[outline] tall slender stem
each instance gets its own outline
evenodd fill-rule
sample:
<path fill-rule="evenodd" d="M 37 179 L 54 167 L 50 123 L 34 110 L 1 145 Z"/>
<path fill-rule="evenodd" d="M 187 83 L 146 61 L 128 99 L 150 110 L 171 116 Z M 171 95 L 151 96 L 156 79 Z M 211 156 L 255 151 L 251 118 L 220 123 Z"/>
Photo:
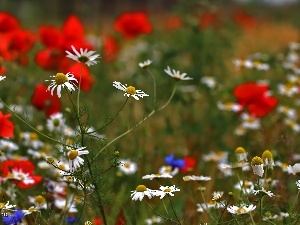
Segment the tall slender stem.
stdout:
<path fill-rule="evenodd" d="M 168 196 L 172 210 L 178 222 L 178 224 L 182 225 L 181 224 L 181 223 L 174 208 L 170 197 L 168 194 Z"/>
<path fill-rule="evenodd" d="M 80 108 L 79 104 L 80 102 L 80 91 L 82 76 L 82 68 L 83 66 L 81 62 L 80 73 L 80 75 L 78 87 L 77 100 L 77 113 L 79 116 Z"/>

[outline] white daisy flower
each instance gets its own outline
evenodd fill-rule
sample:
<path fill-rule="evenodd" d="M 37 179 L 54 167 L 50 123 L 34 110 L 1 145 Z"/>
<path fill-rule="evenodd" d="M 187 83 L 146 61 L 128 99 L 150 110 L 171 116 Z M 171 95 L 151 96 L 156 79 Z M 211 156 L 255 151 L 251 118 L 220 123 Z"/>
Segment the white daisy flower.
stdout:
<path fill-rule="evenodd" d="M 69 162 L 70 171 L 74 172 L 73 171 L 80 167 L 80 165 L 83 165 L 84 161 L 84 159 L 79 156 L 82 155 L 87 154 L 90 152 L 87 150 L 82 150 L 86 148 L 87 147 L 82 147 L 80 148 L 75 150 L 71 150 L 68 152 Z"/>
<path fill-rule="evenodd" d="M 278 88 L 279 94 L 284 95 L 282 96 L 292 97 L 296 94 L 300 93 L 299 92 L 299 90 L 298 85 L 288 84 L 278 84 Z"/>
<path fill-rule="evenodd" d="M 63 118 L 63 114 L 61 113 L 54 113 L 56 114 L 52 114 L 48 120 L 47 118 L 47 125 L 46 125 L 49 131 L 51 132 L 55 131 L 59 132 L 63 130 L 64 130 L 65 124 L 65 118 Z"/>
<path fill-rule="evenodd" d="M 247 153 L 243 147 L 237 147 L 235 150 L 235 155 L 237 159 L 238 162 L 243 162 L 247 161 Z"/>
<path fill-rule="evenodd" d="M 160 217 L 156 216 L 152 216 L 151 218 L 145 220 L 146 225 L 159 224 L 163 222 L 163 219 Z"/>
<path fill-rule="evenodd" d="M 144 185 L 139 185 L 137 186 L 135 191 L 130 191 L 132 192 L 131 194 L 132 200 L 137 201 L 135 200 L 140 200 L 140 201 L 145 197 L 143 196 L 147 196 L 150 200 L 154 195 L 152 194 L 154 194 L 154 190 L 152 190 L 148 188 Z"/>
<path fill-rule="evenodd" d="M 249 213 L 255 209 L 257 207 L 252 204 L 249 205 L 247 206 L 248 205 L 235 206 L 235 205 L 227 207 L 228 212 L 232 213 L 233 214 L 244 214 Z"/>
<path fill-rule="evenodd" d="M 5 150 L 11 152 L 11 151 L 15 151 L 19 149 L 19 146 L 15 143 L 9 140 L 5 139 L 1 139 L 0 142 L 0 148 L 2 151 Z"/>
<path fill-rule="evenodd" d="M 166 174 L 152 174 L 143 176 L 142 179 L 147 179 L 151 180 L 159 178 L 172 178 L 174 177 L 170 174 L 164 173 Z"/>
<path fill-rule="evenodd" d="M 248 180 L 242 180 L 240 181 L 234 185 L 234 188 L 238 190 L 242 191 L 243 194 L 250 194 L 252 193 L 254 189 L 254 185 L 253 182 L 252 182 Z"/>
<path fill-rule="evenodd" d="M 216 79 L 214 77 L 208 76 L 204 76 L 200 79 L 201 83 L 202 83 L 206 85 L 207 87 L 211 88 L 215 88 L 217 84 Z"/>
<path fill-rule="evenodd" d="M 238 112 L 242 110 L 243 108 L 242 106 L 236 103 L 230 102 L 225 103 L 219 102 L 217 102 L 217 106 L 220 110 L 229 111 Z"/>
<path fill-rule="evenodd" d="M 275 165 L 280 167 L 281 168 L 283 172 L 288 172 L 288 168 L 287 170 L 288 164 L 286 163 L 284 163 L 280 161 L 275 161 Z"/>
<path fill-rule="evenodd" d="M 190 180 L 195 181 L 207 181 L 211 180 L 211 177 L 201 176 L 189 175 L 191 176 L 184 176 L 183 179 L 185 181 L 192 181 Z"/>
<path fill-rule="evenodd" d="M 270 191 L 266 191 L 263 186 L 261 190 L 253 190 L 253 194 L 256 195 L 260 193 L 265 194 L 263 195 L 268 195 L 270 197 L 276 196 Z"/>
<path fill-rule="evenodd" d="M 137 163 L 133 162 L 130 160 L 120 160 L 120 165 L 118 166 L 119 168 L 124 174 L 129 175 L 134 174 L 137 170 Z"/>
<path fill-rule="evenodd" d="M 241 126 L 247 129 L 250 129 L 255 130 L 260 128 L 260 120 L 257 118 L 248 114 L 249 113 L 242 113 L 241 116 L 242 121 Z"/>
<path fill-rule="evenodd" d="M 30 214 L 34 212 L 39 212 L 41 211 L 37 208 L 33 206 L 32 206 L 27 210 L 22 210 L 22 211 L 25 216 Z"/>
<path fill-rule="evenodd" d="M 67 74 L 62 73 L 58 73 L 54 76 L 49 76 L 55 78 L 51 80 L 47 80 L 45 81 L 53 82 L 48 86 L 47 91 L 51 90 L 51 95 L 53 95 L 54 89 L 57 88 L 57 95 L 60 99 L 61 95 L 61 89 L 66 87 L 70 92 L 75 91 L 76 84 L 75 86 L 74 82 L 78 82 L 77 80 L 72 73 L 68 72 Z"/>
<path fill-rule="evenodd" d="M 294 120 L 297 119 L 297 113 L 295 109 L 285 106 L 278 106 L 277 111 L 284 114 L 285 115 L 290 119 Z"/>
<path fill-rule="evenodd" d="M 6 77 L 7 76 L 0 76 L 0 81 L 4 80 Z"/>
<path fill-rule="evenodd" d="M 131 86 L 128 86 L 127 88 L 127 84 L 123 85 L 122 83 L 115 81 L 114 80 L 113 85 L 114 87 L 125 92 L 124 96 L 130 97 L 131 96 L 137 100 L 139 100 L 139 97 L 142 98 L 146 96 L 150 96 L 149 95 L 144 93 L 144 92 L 140 90 L 136 90 L 135 87 Z"/>
<path fill-rule="evenodd" d="M 215 151 L 208 153 L 203 156 L 203 160 L 207 162 L 211 162 L 226 163 L 228 159 L 228 154 L 230 153 L 223 151 L 218 151 L 214 152 Z"/>
<path fill-rule="evenodd" d="M 70 51 L 65 51 L 67 54 L 66 58 L 67 57 L 73 59 L 75 61 L 83 63 L 87 65 L 88 66 L 90 66 L 98 63 L 98 61 L 94 61 L 101 56 L 98 54 L 92 55 L 96 52 L 94 51 L 88 51 L 88 49 L 82 50 L 84 49 L 80 48 L 80 52 L 77 51 L 73 45 L 71 47 L 74 53 L 68 52 Z"/>
<path fill-rule="evenodd" d="M 213 195 L 212 201 L 219 201 L 222 197 L 224 193 L 223 191 L 215 191 L 211 194 Z"/>
<path fill-rule="evenodd" d="M 159 190 L 160 188 L 160 190 L 155 191 L 155 195 L 158 196 L 160 196 L 160 199 L 164 198 L 167 194 L 171 196 L 175 196 L 174 195 L 173 193 L 179 191 L 180 191 L 180 189 L 175 187 L 175 185 L 171 185 L 173 186 L 160 186 Z"/>
<path fill-rule="evenodd" d="M 178 80 L 191 80 L 194 78 L 186 77 L 187 74 L 186 73 L 182 73 L 181 75 L 180 71 L 177 71 L 173 69 L 171 72 L 171 70 L 169 66 L 168 65 L 167 69 L 164 70 L 168 75 Z"/>
<path fill-rule="evenodd" d="M 224 163 L 218 163 L 218 165 L 217 165 L 219 170 L 223 173 L 223 175 L 227 177 L 227 176 L 231 176 L 233 175 L 232 170 L 232 169 L 231 165 Z"/>
<path fill-rule="evenodd" d="M 44 144 L 43 142 L 39 140 L 39 137 L 37 133 L 35 132 L 22 132 L 20 135 L 21 141 L 22 139 L 22 144 L 27 147 L 31 147 L 35 149 L 39 148 L 44 146 Z"/>
<path fill-rule="evenodd" d="M 70 213 L 74 213 L 78 212 L 78 211 L 74 202 L 74 196 L 69 196 L 68 200 L 64 199 L 60 197 L 61 198 L 56 198 L 54 199 L 54 203 L 55 207 L 57 207 L 59 209 L 65 210 Z"/>
<path fill-rule="evenodd" d="M 159 168 L 159 174 L 170 174 L 172 176 L 176 175 L 179 171 L 179 168 L 177 167 L 173 168 L 172 166 L 163 166 Z"/>
<path fill-rule="evenodd" d="M 299 131 L 300 133 L 300 124 L 298 123 L 293 119 L 286 118 L 284 121 L 284 123 L 290 127 L 293 131 L 298 133 Z"/>
<path fill-rule="evenodd" d="M 21 181 L 25 184 L 28 185 L 26 184 L 31 184 L 35 182 L 32 177 L 31 177 L 29 173 L 25 173 L 21 170 L 16 169 L 12 169 L 11 174 L 10 172 L 6 178 L 7 179 L 12 179 L 16 180 Z"/>
<path fill-rule="evenodd" d="M 287 168 L 288 173 L 296 175 L 300 175 L 300 163 L 297 163 L 292 166 L 290 164 Z"/>
<path fill-rule="evenodd" d="M 152 65 L 152 61 L 148 59 L 149 60 L 147 60 L 143 62 L 139 63 L 139 65 L 141 68 L 145 68 L 149 66 L 151 63 Z"/>
<path fill-rule="evenodd" d="M 1 202 L 0 205 L 0 211 L 8 209 L 9 210 L 15 207 L 16 207 L 16 205 L 12 205 L 8 203 L 10 202 L 8 200 L 6 204 L 5 204 Z"/>
<path fill-rule="evenodd" d="M 216 201 L 212 200 L 206 203 L 199 203 L 195 204 L 197 205 L 197 212 L 203 212 L 208 210 L 212 208 L 214 209 L 225 208 L 223 207 L 227 204 L 223 201 L 218 202 Z"/>
<path fill-rule="evenodd" d="M 234 133 L 238 136 L 243 136 L 246 132 L 246 128 L 240 125 L 241 126 L 236 127 L 236 130 L 235 128 Z"/>

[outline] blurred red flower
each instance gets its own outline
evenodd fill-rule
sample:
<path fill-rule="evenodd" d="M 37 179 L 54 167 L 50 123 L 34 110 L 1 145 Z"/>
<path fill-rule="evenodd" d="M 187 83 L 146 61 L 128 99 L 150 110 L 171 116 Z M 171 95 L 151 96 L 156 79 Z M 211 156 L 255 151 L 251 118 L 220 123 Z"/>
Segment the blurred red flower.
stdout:
<path fill-rule="evenodd" d="M 254 17 L 249 14 L 248 14 L 244 11 L 240 9 L 234 12 L 233 19 L 235 22 L 237 24 L 243 28 L 243 29 L 247 30 L 251 30 L 257 27 L 258 23 L 258 22 Z"/>
<path fill-rule="evenodd" d="M 182 20 L 180 16 L 171 16 L 167 18 L 164 22 L 164 28 L 168 30 L 174 30 L 178 29 L 182 27 Z"/>
<path fill-rule="evenodd" d="M 0 12 L 0 36 L 1 40 L 0 47 L 0 55 L 4 60 L 11 61 L 15 61 L 19 63 L 24 66 L 27 65 L 28 59 L 26 53 L 30 51 L 33 47 L 36 39 L 34 34 L 30 31 L 21 29 L 18 20 L 12 15 L 5 12 Z"/>
<path fill-rule="evenodd" d="M 93 220 L 94 224 L 97 225 L 101 225 L 102 223 L 102 222 L 101 218 L 97 217 L 96 216 Z"/>
<path fill-rule="evenodd" d="M 184 160 L 184 167 L 180 168 L 179 169 L 181 173 L 185 173 L 193 171 L 197 164 L 197 161 L 195 157 L 188 156 L 184 156 L 182 159 Z"/>
<path fill-rule="evenodd" d="M 13 137 L 14 135 L 14 124 L 9 119 L 11 116 L 11 114 L 6 114 L 4 115 L 1 110 L 0 113 L 0 137 L 9 138 Z"/>
<path fill-rule="evenodd" d="M 53 114 L 59 112 L 60 112 L 61 106 L 60 100 L 57 95 L 51 95 L 50 91 L 47 91 L 47 86 L 43 84 L 37 84 L 34 90 L 33 97 L 32 95 L 31 101 L 34 107 L 35 107 L 39 110 L 43 110 L 48 117 Z"/>
<path fill-rule="evenodd" d="M 73 73 L 75 78 L 77 79 L 79 85 L 80 75 L 81 73 L 81 82 L 80 89 L 86 92 L 90 91 L 91 88 L 93 83 L 94 83 L 94 79 L 90 74 L 90 72 L 87 66 L 79 62 L 76 63 L 66 68 L 65 73 L 69 72 Z"/>
<path fill-rule="evenodd" d="M 83 48 L 84 49 L 92 50 L 92 45 L 88 43 L 85 39 L 84 27 L 79 19 L 74 15 L 70 15 L 65 21 L 61 29 L 56 27 L 52 25 L 41 25 L 38 31 L 38 35 L 41 42 L 45 47 L 45 49 L 38 51 L 35 56 L 35 60 L 36 64 L 45 70 L 56 71 L 65 71 L 66 67 L 72 64 L 72 60 L 66 57 L 65 51 L 67 50 L 72 52 L 71 45 L 72 45 L 77 49 Z"/>
<path fill-rule="evenodd" d="M 153 29 L 151 24 L 146 13 L 142 12 L 128 12 L 120 15 L 116 20 L 114 24 L 114 26 L 115 30 L 121 33 L 125 39 L 131 39 L 136 37 L 142 34 L 148 34 L 152 33 Z"/>
<path fill-rule="evenodd" d="M 217 13 L 213 12 L 208 12 L 210 11 L 206 12 L 202 15 L 202 16 L 199 23 L 199 27 L 200 29 L 204 29 L 211 26 L 217 25 L 220 21 L 219 22 L 219 17 Z"/>
<path fill-rule="evenodd" d="M 33 174 L 35 169 L 35 168 L 32 162 L 28 160 L 4 160 L 0 165 L 0 169 L 2 173 L 2 177 L 7 178 L 13 170 L 21 172 L 27 174 L 32 181 L 33 182 L 28 183 L 21 180 L 14 180 L 14 184 L 15 182 L 19 188 L 24 189 L 32 187 L 38 184 L 42 181 L 42 176 L 36 175 Z"/>
<path fill-rule="evenodd" d="M 102 49 L 103 59 L 109 62 L 111 62 L 115 60 L 119 51 L 119 44 L 115 38 L 109 35 L 107 35 L 103 37 L 103 45 Z"/>
<path fill-rule="evenodd" d="M 260 84 L 253 82 L 246 82 L 246 83 L 236 86 L 233 92 L 234 95 L 237 99 L 238 104 L 242 105 L 243 107 L 247 107 L 248 109 L 249 114 L 258 117 L 263 117 L 269 113 L 269 112 L 275 108 L 278 103 L 278 99 L 268 94 L 269 88 L 268 84 Z"/>

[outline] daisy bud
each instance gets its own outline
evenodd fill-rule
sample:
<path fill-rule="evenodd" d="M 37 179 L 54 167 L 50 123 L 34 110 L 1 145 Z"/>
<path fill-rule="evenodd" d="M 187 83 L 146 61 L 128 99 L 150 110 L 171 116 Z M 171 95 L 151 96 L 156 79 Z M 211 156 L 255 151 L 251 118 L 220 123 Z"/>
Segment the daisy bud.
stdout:
<path fill-rule="evenodd" d="M 257 175 L 262 177 L 264 172 L 263 165 L 264 167 L 263 161 L 260 157 L 256 156 L 252 159 L 251 164 L 251 166 L 253 170 L 253 173 L 256 174 L 257 174 Z"/>
<path fill-rule="evenodd" d="M 268 167 L 269 168 L 273 169 L 274 164 L 275 165 L 274 163 L 273 156 L 271 152 L 272 151 L 266 150 L 265 150 L 262 155 L 262 159 L 264 163 L 264 165 Z"/>
<path fill-rule="evenodd" d="M 237 147 L 235 150 L 235 154 L 238 161 L 239 162 L 247 161 L 247 154 L 244 148 L 242 147 Z"/>

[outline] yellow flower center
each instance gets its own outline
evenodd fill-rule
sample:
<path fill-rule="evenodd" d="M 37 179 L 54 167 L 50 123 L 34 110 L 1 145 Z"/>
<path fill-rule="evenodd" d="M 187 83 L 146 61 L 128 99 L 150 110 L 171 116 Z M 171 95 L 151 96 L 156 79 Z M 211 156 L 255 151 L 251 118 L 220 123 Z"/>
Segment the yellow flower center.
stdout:
<path fill-rule="evenodd" d="M 190 176 L 184 176 L 183 179 L 185 181 L 190 181 L 190 179 L 191 181 Z"/>
<path fill-rule="evenodd" d="M 288 166 L 288 164 L 286 163 L 282 163 L 281 167 L 284 169 L 286 169 Z"/>
<path fill-rule="evenodd" d="M 38 195 L 37 197 L 36 195 L 34 202 L 38 203 L 39 204 L 44 204 L 46 201 L 44 197 L 40 195 Z"/>
<path fill-rule="evenodd" d="M 255 117 L 250 116 L 245 120 L 249 123 L 254 123 L 255 121 Z"/>
<path fill-rule="evenodd" d="M 127 87 L 125 91 L 127 91 L 125 92 L 132 95 L 136 94 L 136 90 L 135 87 L 131 86 Z"/>
<path fill-rule="evenodd" d="M 68 155 L 70 160 L 74 160 L 78 155 L 78 150 L 73 150 L 69 151 L 69 154 Z"/>
<path fill-rule="evenodd" d="M 172 167 L 171 166 L 167 166 L 165 169 L 165 172 L 168 173 L 172 172 Z"/>
<path fill-rule="evenodd" d="M 17 174 L 17 176 L 20 180 L 24 180 L 25 178 L 23 174 Z"/>
<path fill-rule="evenodd" d="M 68 82 L 68 77 L 63 73 L 57 73 L 55 76 L 55 82 L 57 85 L 61 85 L 67 82 Z"/>
<path fill-rule="evenodd" d="M 59 169 L 64 170 L 66 169 L 65 165 L 62 164 L 58 166 Z"/>
<path fill-rule="evenodd" d="M 36 209 L 36 208 L 32 206 L 33 207 L 31 207 L 27 210 L 31 213 L 35 211 Z"/>
<path fill-rule="evenodd" d="M 260 157 L 256 156 L 252 159 L 251 164 L 252 165 L 259 165 L 263 164 L 263 161 Z"/>
<path fill-rule="evenodd" d="M 171 189 L 170 188 L 166 188 L 165 190 L 164 188 L 164 192 L 171 192 Z"/>
<path fill-rule="evenodd" d="M 239 154 L 246 153 L 245 149 L 242 147 L 237 147 L 235 150 L 235 154 Z"/>
<path fill-rule="evenodd" d="M 136 191 L 139 192 L 143 192 L 147 190 L 147 189 L 145 185 L 139 185 L 136 187 Z"/>
<path fill-rule="evenodd" d="M 130 168 L 130 163 L 124 163 L 124 167 L 128 169 Z"/>
<path fill-rule="evenodd" d="M 38 140 L 39 139 L 37 133 L 33 132 L 31 132 L 29 137 L 31 141 L 32 140 Z"/>
<path fill-rule="evenodd" d="M 1 209 L 5 208 L 5 204 L 4 203 L 0 203 L 0 209 Z"/>
<path fill-rule="evenodd" d="M 251 186 L 251 182 L 247 181 L 244 181 L 243 186 L 243 188 L 249 188 Z"/>
<path fill-rule="evenodd" d="M 55 158 L 49 157 L 46 159 L 47 163 L 52 164 L 53 164 L 55 160 L 53 159 Z"/>
<path fill-rule="evenodd" d="M 243 214 L 247 212 L 244 207 L 241 207 L 237 209 L 237 213 L 239 214 Z"/>

